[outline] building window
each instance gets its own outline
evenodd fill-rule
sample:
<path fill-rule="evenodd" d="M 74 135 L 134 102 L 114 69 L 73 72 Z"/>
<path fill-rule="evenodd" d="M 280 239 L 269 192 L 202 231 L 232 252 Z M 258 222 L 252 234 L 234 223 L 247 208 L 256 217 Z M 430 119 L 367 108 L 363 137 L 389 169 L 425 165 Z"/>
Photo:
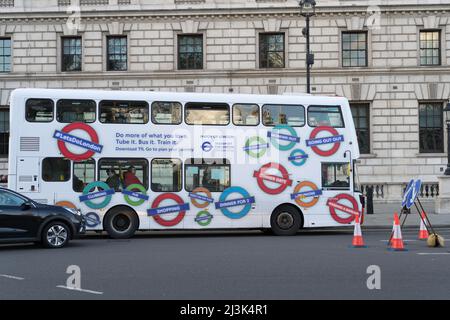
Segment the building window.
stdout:
<path fill-rule="evenodd" d="M 178 35 L 178 69 L 182 70 L 197 69 L 203 69 L 203 35 L 202 34 L 198 35 Z"/>
<path fill-rule="evenodd" d="M 439 65 L 441 64 L 440 31 L 420 31 L 420 62 L 421 66 L 428 66 Z"/>
<path fill-rule="evenodd" d="M 156 124 L 180 124 L 181 122 L 182 105 L 177 102 L 152 102 L 152 122 Z"/>
<path fill-rule="evenodd" d="M 42 162 L 42 177 L 44 181 L 49 182 L 62 182 L 69 181 L 70 177 L 70 160 L 62 158 L 45 158 Z"/>
<path fill-rule="evenodd" d="M 357 136 L 359 148 L 361 154 L 370 154 L 370 105 L 367 103 L 353 103 L 350 105 L 353 118 Z"/>
<path fill-rule="evenodd" d="M 342 32 L 342 63 L 343 67 L 368 67 L 368 51 L 367 36 L 367 32 Z"/>
<path fill-rule="evenodd" d="M 201 187 L 206 188 L 212 192 L 221 192 L 230 186 L 230 162 L 226 159 L 187 159 L 185 163 L 185 189 L 190 192 L 196 188 Z"/>
<path fill-rule="evenodd" d="M 63 50 L 62 55 L 62 71 L 82 71 L 82 41 L 81 37 L 62 37 L 62 46 Z"/>
<path fill-rule="evenodd" d="M 187 103 L 185 106 L 185 122 L 190 125 L 228 125 L 230 121 L 230 109 L 228 104 L 218 103 Z"/>
<path fill-rule="evenodd" d="M 10 72 L 11 70 L 11 39 L 9 38 L 0 38 L 0 72 Z"/>
<path fill-rule="evenodd" d="M 147 102 L 143 101 L 111 101 L 105 100 L 100 102 L 99 108 L 100 120 L 101 123 L 105 123 L 112 124 L 117 123 L 144 124 L 148 123 L 149 111 L 149 106 Z"/>
<path fill-rule="evenodd" d="M 443 112 L 443 108 L 442 103 L 419 103 L 419 147 L 421 153 L 444 153 L 444 147 Z"/>
<path fill-rule="evenodd" d="M 285 33 L 261 33 L 259 36 L 259 48 L 260 54 L 259 58 L 260 62 L 260 68 L 285 68 Z"/>
<path fill-rule="evenodd" d="M 111 36 L 107 38 L 107 71 L 127 71 L 127 36 Z"/>
<path fill-rule="evenodd" d="M 62 99 L 58 100 L 56 109 L 57 119 L 58 122 L 65 123 L 80 122 L 91 123 L 95 121 L 96 113 L 96 105 L 95 101 L 91 100 L 72 100 Z"/>
<path fill-rule="evenodd" d="M 181 178 L 181 168 L 182 164 L 180 159 L 153 159 L 151 163 L 151 187 L 152 191 L 157 192 L 177 192 L 181 191 L 182 187 Z"/>
<path fill-rule="evenodd" d="M 262 114 L 263 124 L 266 126 L 287 125 L 295 127 L 300 127 L 305 125 L 305 110 L 303 106 L 299 105 L 264 105 L 262 109 Z"/>
<path fill-rule="evenodd" d="M 0 156 L 3 156 L 8 155 L 9 141 L 9 110 L 10 109 L 2 107 L 4 108 L 0 108 Z"/>

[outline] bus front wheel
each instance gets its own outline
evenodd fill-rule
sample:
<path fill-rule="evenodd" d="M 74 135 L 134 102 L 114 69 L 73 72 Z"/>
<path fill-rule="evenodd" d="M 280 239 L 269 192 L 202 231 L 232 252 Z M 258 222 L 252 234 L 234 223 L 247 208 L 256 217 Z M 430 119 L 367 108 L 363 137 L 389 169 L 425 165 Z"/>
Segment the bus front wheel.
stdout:
<path fill-rule="evenodd" d="M 280 236 L 289 236 L 294 235 L 298 232 L 302 225 L 302 220 L 301 215 L 295 207 L 287 205 L 281 205 L 274 210 L 271 216 L 271 228 L 274 234 Z"/>
<path fill-rule="evenodd" d="M 110 237 L 116 239 L 127 239 L 133 236 L 138 228 L 139 220 L 137 214 L 131 209 L 125 206 L 119 206 L 111 209 L 106 215 L 104 223 L 104 227 Z"/>

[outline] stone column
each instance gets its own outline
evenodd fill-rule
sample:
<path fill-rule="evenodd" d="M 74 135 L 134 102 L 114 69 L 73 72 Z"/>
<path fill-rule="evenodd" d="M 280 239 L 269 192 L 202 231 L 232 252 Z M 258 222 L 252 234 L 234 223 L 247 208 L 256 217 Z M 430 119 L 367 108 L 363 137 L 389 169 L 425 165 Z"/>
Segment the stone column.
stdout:
<path fill-rule="evenodd" d="M 444 175 L 440 175 L 442 176 L 438 176 L 439 186 L 439 195 L 436 200 L 436 213 L 439 214 L 450 214 L 450 176 Z"/>

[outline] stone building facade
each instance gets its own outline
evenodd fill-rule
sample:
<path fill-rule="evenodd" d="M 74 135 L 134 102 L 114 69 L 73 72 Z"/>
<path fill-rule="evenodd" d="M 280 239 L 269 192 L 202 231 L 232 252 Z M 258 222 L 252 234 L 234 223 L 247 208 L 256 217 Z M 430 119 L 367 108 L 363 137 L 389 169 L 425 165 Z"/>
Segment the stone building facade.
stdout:
<path fill-rule="evenodd" d="M 297 0 L 53 0 L 42 1 L 22 0 L 0 0 L 0 41 L 9 39 L 10 51 L 0 48 L 0 59 L 3 52 L 3 68 L 0 60 L 0 110 L 6 116 L 10 92 L 19 87 L 66 88 L 93 88 L 117 90 L 144 90 L 281 94 L 305 91 L 305 38 L 302 33 L 306 21 L 300 15 Z M 378 200 L 393 201 L 400 198 L 403 185 L 412 177 L 422 178 L 425 183 L 424 196 L 435 197 L 437 180 L 446 167 L 446 135 L 442 109 L 450 98 L 450 1 L 387 1 L 317 0 L 316 16 L 312 19 L 310 34 L 315 61 L 312 71 L 312 94 L 345 95 L 353 104 L 364 149 L 359 169 L 361 183 L 375 186 Z M 80 71 L 65 71 L 64 38 L 77 37 L 81 52 Z M 182 35 L 198 36 L 196 65 L 191 69 L 180 57 Z M 109 37 L 122 37 L 126 39 L 122 49 L 126 54 L 120 68 L 109 69 Z M 272 44 L 263 35 L 278 35 L 282 38 L 282 43 Z M 5 121 L 0 126 L 3 137 L 8 136 Z M 0 168 L 5 174 L 7 158 L 3 158 Z M 272 63 L 267 64 L 267 56 Z"/>

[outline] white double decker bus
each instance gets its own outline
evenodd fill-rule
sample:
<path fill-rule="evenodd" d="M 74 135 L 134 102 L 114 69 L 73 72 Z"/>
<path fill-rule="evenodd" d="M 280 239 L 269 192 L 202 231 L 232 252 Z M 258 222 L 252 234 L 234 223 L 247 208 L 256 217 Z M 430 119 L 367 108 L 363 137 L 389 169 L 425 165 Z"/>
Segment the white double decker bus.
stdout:
<path fill-rule="evenodd" d="M 107 231 L 112 238 L 129 238 L 138 230 L 187 229 L 254 229 L 271 230 L 278 235 L 293 235 L 303 228 L 351 225 L 356 216 L 363 213 L 364 199 L 358 187 L 355 161 L 360 157 L 355 129 L 347 98 L 301 95 L 257 95 L 77 90 L 19 89 L 11 94 L 9 172 L 9 188 L 43 203 L 79 208 L 86 217 L 88 230 Z"/>

